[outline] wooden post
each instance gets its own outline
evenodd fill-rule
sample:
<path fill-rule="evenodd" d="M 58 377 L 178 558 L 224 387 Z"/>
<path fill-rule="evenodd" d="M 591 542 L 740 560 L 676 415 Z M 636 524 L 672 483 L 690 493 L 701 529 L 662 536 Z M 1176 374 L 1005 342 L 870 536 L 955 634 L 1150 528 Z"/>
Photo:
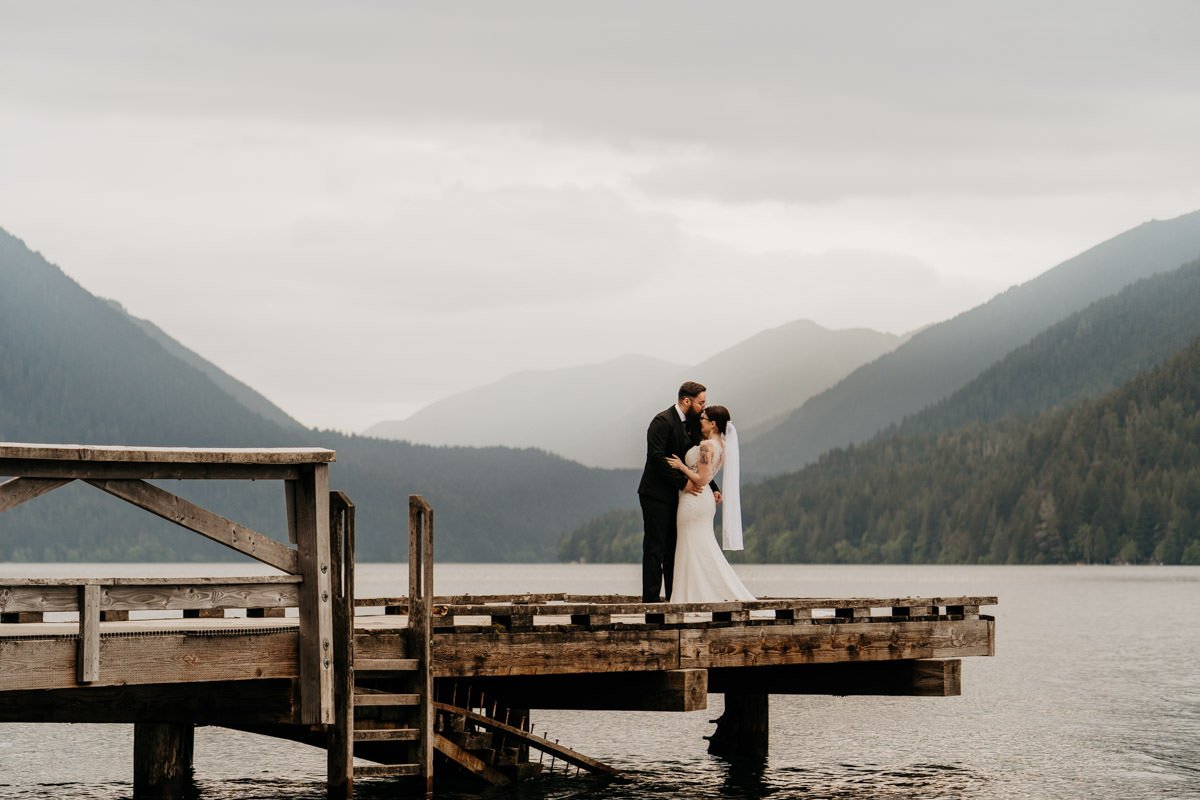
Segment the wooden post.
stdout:
<path fill-rule="evenodd" d="M 328 733 L 327 750 L 327 797 L 331 800 L 352 800 L 354 792 L 354 653 L 354 506 L 343 492 L 331 492 L 330 497 L 330 520 L 332 576 L 334 599 L 333 629 L 335 669 L 334 700 L 335 720 Z"/>
<path fill-rule="evenodd" d="M 740 692 L 725 694 L 725 711 L 716 721 L 717 729 L 709 739 L 709 753 L 728 758 L 762 758 L 767 755 L 769 740 L 769 695 L 765 693 Z"/>
<path fill-rule="evenodd" d="M 134 727 L 134 800 L 174 800 L 195 794 L 192 785 L 192 770 L 194 735 L 194 727 L 189 724 L 149 723 L 137 723 Z"/>
<path fill-rule="evenodd" d="M 300 573 L 303 579 L 300 601 L 300 671 L 301 721 L 305 724 L 329 725 L 334 723 L 331 570 L 330 554 L 328 468 L 325 463 L 303 467 L 301 479 L 296 482 L 296 521 Z"/>
<path fill-rule="evenodd" d="M 99 680 L 100 662 L 100 641 L 99 634 L 101 587 L 95 584 L 87 584 L 81 587 L 79 609 L 79 640 L 77 660 L 77 678 L 80 683 L 90 683 Z"/>
<path fill-rule="evenodd" d="M 426 794 L 432 794 L 433 782 L 434 722 L 432 658 L 433 554 L 433 510 L 420 495 L 411 495 L 409 509 L 409 622 L 412 650 L 411 654 L 418 659 L 417 692 L 420 697 L 418 725 L 421 731 L 418 756 Z"/>

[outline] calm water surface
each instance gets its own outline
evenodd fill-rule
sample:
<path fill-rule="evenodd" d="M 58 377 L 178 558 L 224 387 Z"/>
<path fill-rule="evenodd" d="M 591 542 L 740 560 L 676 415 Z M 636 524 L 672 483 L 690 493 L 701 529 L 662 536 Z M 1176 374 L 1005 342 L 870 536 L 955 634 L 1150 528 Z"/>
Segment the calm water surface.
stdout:
<path fill-rule="evenodd" d="M 759 596 L 812 596 L 997 595 L 997 657 L 964 659 L 962 696 L 953 698 L 772 697 L 770 754 L 764 764 L 733 764 L 707 755 L 703 736 L 712 732 L 722 697 L 709 696 L 709 710 L 684 714 L 616 712 L 535 712 L 535 729 L 624 770 L 625 780 L 608 784 L 557 773 L 515 789 L 483 792 L 488 800 L 554 800 L 569 798 L 1096 798 L 1200 798 L 1200 606 L 1200 568 L 1096 567 L 791 566 L 744 565 L 737 570 Z M 0 724 L 0 800 L 39 798 L 128 798 L 131 794 L 132 726 Z M 215 728 L 201 728 L 196 735 L 195 762 L 198 795 L 205 800 L 323 798 L 324 753 L 310 748 Z M 444 565 L 436 573 L 437 593 L 538 591 L 637 594 L 640 574 L 634 565 Z M 0 564 L 0 576 L 248 574 L 245 566 L 49 565 Z M 403 593 L 404 565 L 360 565 L 359 596 Z M 396 796 L 390 783 L 363 781 L 358 795 L 369 799 Z"/>

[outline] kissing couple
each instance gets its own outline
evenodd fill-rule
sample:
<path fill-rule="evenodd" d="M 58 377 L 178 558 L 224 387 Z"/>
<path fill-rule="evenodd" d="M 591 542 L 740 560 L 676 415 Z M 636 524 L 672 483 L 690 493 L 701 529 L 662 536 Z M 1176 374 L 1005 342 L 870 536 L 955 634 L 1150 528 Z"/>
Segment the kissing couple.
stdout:
<path fill-rule="evenodd" d="M 664 587 L 668 602 L 693 603 L 755 599 L 730 566 L 715 539 L 714 520 L 717 504 L 723 502 L 723 541 L 725 549 L 742 550 L 739 477 L 739 444 L 730 413 L 724 406 L 707 406 L 706 386 L 689 380 L 680 386 L 676 403 L 655 416 L 648 425 L 646 461 L 638 490 L 644 525 L 642 591 L 643 602 L 661 602 L 660 589 Z M 714 479 L 723 466 L 724 496 Z"/>

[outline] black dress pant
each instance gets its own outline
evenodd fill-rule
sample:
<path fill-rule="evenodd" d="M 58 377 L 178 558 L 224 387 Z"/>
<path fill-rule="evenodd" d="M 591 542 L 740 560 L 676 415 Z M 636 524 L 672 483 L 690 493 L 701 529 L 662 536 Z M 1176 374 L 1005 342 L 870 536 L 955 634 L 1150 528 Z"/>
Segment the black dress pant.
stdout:
<path fill-rule="evenodd" d="M 643 602 L 660 602 L 660 588 L 665 584 L 666 596 L 669 600 L 672 588 L 673 571 L 677 537 L 677 513 L 678 501 L 668 502 L 645 495 L 639 495 L 644 524 L 642 594 Z"/>

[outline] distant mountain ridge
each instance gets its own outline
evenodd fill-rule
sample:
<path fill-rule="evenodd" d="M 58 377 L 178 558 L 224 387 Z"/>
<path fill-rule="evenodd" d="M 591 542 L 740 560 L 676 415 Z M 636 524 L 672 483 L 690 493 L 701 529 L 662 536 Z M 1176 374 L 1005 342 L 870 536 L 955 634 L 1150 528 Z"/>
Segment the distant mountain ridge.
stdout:
<path fill-rule="evenodd" d="M 1199 336 L 1167 359 L 1099 397 L 1030 415 L 1017 415 L 931 432 L 893 432 L 866 444 L 835 449 L 800 471 L 745 487 L 742 492 L 746 549 L 732 559 L 760 563 L 1139 563 L 1200 564 L 1200 340 Z M 559 542 L 560 561 L 637 562 L 640 555 L 640 518 L 637 511 L 616 510 L 585 523 Z"/>
<path fill-rule="evenodd" d="M 230 447 L 323 446 L 338 452 L 331 474 L 332 487 L 346 491 L 357 506 L 359 556 L 365 560 L 402 560 L 406 555 L 407 494 L 422 493 L 437 510 L 438 555 L 443 560 L 524 561 L 549 559 L 561 533 L 609 509 L 635 505 L 635 472 L 591 469 L 536 450 L 437 448 L 304 429 L 276 422 L 250 409 L 200 367 L 188 362 L 121 310 L 92 295 L 18 239 L 0 229 L 0 439 L 31 442 Z M 73 484 L 0 515 L 0 560 L 208 560 L 228 558 L 231 552 L 104 496 L 85 485 Z M 214 482 L 183 482 L 170 488 L 227 516 L 278 537 L 284 537 L 282 490 L 270 483 Z"/>
<path fill-rule="evenodd" d="M 1145 278 L 1055 324 L 1003 358 L 957 392 L 879 434 L 883 436 L 935 432 L 1014 415 L 1029 414 L 1095 397 L 1111 390 L 1144 371 L 1165 362 L 1200 335 L 1200 258 L 1179 269 Z"/>
<path fill-rule="evenodd" d="M 744 496 L 747 519 L 747 560 L 876 563 L 1060 563 L 1067 562 L 1200 564 L 1200 342 L 1198 338 L 1169 359 L 1099 398 L 1032 417 L 1011 417 L 936 433 L 891 436 L 866 445 L 836 450 L 802 471 L 748 488 Z"/>
<path fill-rule="evenodd" d="M 880 430 L 952 394 L 990 366 L 1046 328 L 1096 300 L 1116 292 L 1135 280 L 1179 267 L 1200 255 L 1200 211 L 1171 220 L 1148 222 L 1096 246 L 976 308 L 924 330 L 887 355 L 859 368 L 833 387 L 809 399 L 778 424 L 748 432 L 744 461 L 766 475 L 798 469 L 828 450 L 869 439 Z"/>
<path fill-rule="evenodd" d="M 682 380 L 698 380 L 708 387 L 709 402 L 728 405 L 738 426 L 752 427 L 785 414 L 809 396 L 828 387 L 860 365 L 890 351 L 904 340 L 900 336 L 863 329 L 829 330 L 805 319 L 761 332 L 691 367 L 638 356 L 627 356 L 599 364 L 554 370 L 518 373 L 433 403 L 405 420 L 377 424 L 366 430 L 365 435 L 430 444 L 536 447 L 588 465 L 606 467 L 638 467 L 645 458 L 645 428 L 652 415 L 671 403 Z M 487 398 L 487 415 L 478 414 L 480 398 Z"/>

